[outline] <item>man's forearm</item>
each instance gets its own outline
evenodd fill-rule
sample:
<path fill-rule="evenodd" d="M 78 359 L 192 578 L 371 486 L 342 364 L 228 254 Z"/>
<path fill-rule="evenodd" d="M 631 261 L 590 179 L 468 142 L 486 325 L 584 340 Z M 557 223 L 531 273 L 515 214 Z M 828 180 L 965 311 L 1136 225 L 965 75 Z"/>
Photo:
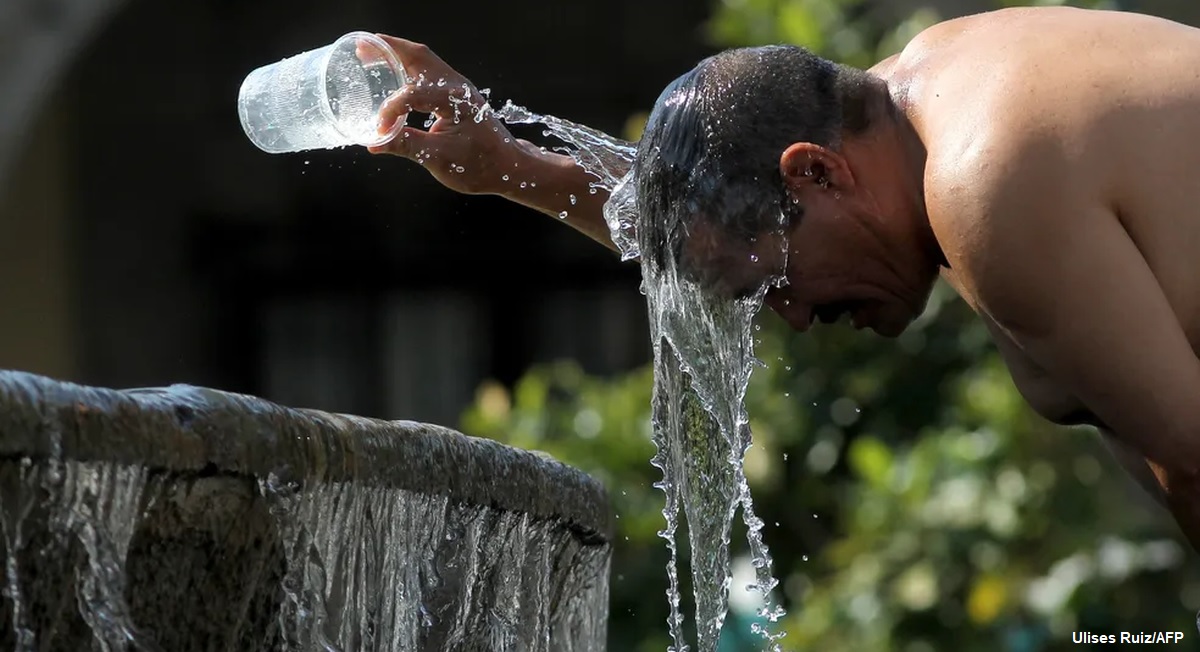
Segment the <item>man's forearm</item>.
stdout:
<path fill-rule="evenodd" d="M 617 251 L 603 215 L 603 207 L 609 196 L 609 191 L 591 186 L 598 179 L 575 163 L 570 156 L 542 151 L 532 143 L 522 142 L 522 154 L 517 160 L 507 183 L 507 190 L 499 194 L 510 200 L 561 220 L 610 249 Z"/>

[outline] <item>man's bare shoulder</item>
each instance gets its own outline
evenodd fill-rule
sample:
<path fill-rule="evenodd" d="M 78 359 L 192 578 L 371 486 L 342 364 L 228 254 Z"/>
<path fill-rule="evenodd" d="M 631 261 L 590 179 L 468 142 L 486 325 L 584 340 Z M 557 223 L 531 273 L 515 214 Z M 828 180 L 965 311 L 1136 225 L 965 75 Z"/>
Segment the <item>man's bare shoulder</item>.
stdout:
<path fill-rule="evenodd" d="M 969 137 L 972 131 L 999 121 L 1010 130 L 1033 129 L 1067 138 L 1086 135 L 1091 127 L 1121 111 L 1192 102 L 1200 95 L 1200 30 L 1155 17 L 1137 14 L 1056 7 L 1006 9 L 939 23 L 917 35 L 883 76 L 908 104 L 912 121 L 925 141 L 935 146 L 939 140 Z"/>
<path fill-rule="evenodd" d="M 1047 238 L 1038 236 L 1070 227 L 1067 223 L 1076 218 L 1069 207 L 1080 203 L 1085 194 L 1079 172 L 1066 164 L 1063 153 L 1045 145 L 1026 129 L 1018 133 L 998 127 L 979 130 L 973 138 L 929 152 L 925 177 L 926 207 L 931 225 L 965 298 L 974 305 L 993 303 L 998 296 L 1006 295 L 1010 268 L 1024 257 L 1051 259 L 1055 256 Z"/>

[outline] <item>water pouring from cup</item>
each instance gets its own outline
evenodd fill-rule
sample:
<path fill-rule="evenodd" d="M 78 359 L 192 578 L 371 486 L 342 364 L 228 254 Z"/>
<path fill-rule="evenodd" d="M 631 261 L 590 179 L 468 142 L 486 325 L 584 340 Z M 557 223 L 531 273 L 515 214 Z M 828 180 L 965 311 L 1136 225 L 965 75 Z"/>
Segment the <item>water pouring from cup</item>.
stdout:
<path fill-rule="evenodd" d="M 301 53 L 255 70 L 246 77 L 239 91 L 238 107 L 241 124 L 247 136 L 255 146 L 268 153 L 284 153 L 349 146 L 381 146 L 395 139 L 405 124 L 401 119 L 383 134 L 378 129 L 379 112 L 386 99 L 405 85 L 407 78 L 398 56 L 384 40 L 368 32 L 350 32 L 325 47 Z"/>

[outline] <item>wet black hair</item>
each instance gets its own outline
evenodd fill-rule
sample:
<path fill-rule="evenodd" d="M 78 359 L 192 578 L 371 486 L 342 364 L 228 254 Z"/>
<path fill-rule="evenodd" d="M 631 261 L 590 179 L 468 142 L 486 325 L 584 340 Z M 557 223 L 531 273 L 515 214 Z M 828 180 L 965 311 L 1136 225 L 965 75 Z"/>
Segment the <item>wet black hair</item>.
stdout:
<path fill-rule="evenodd" d="M 802 207 L 789 201 L 779 168 L 781 153 L 794 142 L 807 142 L 836 149 L 845 130 L 855 134 L 869 126 L 868 89 L 873 79 L 863 71 L 831 62 L 801 47 L 780 45 L 728 50 L 706 59 L 674 81 L 660 95 L 649 118 L 633 164 L 639 217 L 638 237 L 642 254 L 664 262 L 668 255 L 677 262 L 691 221 L 706 218 L 731 236 L 748 239 L 802 217 Z"/>

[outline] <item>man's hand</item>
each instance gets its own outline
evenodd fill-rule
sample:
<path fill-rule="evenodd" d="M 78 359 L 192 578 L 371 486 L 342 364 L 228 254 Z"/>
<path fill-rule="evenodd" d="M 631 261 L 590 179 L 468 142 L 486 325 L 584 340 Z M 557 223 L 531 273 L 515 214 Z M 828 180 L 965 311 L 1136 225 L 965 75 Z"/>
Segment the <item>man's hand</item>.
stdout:
<path fill-rule="evenodd" d="M 487 107 L 487 100 L 472 83 L 449 66 L 423 44 L 380 34 L 396 53 L 411 81 L 386 100 L 381 112 L 380 132 L 387 132 L 410 112 L 428 113 L 437 119 L 428 130 L 407 126 L 387 145 L 369 148 L 370 152 L 398 155 L 418 162 L 447 188 L 466 194 L 494 194 L 550 215 L 615 251 L 602 209 L 609 194 L 591 185 L 597 178 L 576 164 L 570 156 L 546 152 L 529 142 L 515 138 Z"/>
<path fill-rule="evenodd" d="M 388 145 L 369 148 L 371 152 L 397 155 L 421 163 L 440 183 L 453 190 L 468 194 L 502 194 L 517 186 L 513 173 L 525 148 L 487 108 L 487 100 L 472 83 L 444 62 L 425 45 L 403 39 L 379 34 L 397 54 L 409 78 L 409 83 L 386 100 L 381 112 L 379 129 L 382 134 L 392 129 L 397 120 L 404 120 L 409 112 L 429 113 L 436 121 L 426 130 L 407 125 Z"/>

